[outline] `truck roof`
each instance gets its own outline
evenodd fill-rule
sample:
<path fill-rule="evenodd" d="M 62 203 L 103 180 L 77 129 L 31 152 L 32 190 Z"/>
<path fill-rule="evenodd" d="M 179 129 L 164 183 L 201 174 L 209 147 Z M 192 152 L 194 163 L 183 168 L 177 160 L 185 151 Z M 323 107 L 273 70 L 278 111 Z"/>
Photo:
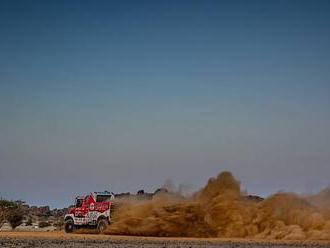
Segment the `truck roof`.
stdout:
<path fill-rule="evenodd" d="M 110 195 L 108 196 L 115 195 L 111 192 L 107 191 L 94 191 L 93 193 L 97 195 Z"/>

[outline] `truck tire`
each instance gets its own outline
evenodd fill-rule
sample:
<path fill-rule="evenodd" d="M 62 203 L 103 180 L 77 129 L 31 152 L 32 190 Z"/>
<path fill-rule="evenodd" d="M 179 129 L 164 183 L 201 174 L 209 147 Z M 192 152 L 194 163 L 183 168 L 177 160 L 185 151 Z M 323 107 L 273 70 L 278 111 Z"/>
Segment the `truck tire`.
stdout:
<path fill-rule="evenodd" d="M 106 219 L 101 219 L 99 220 L 98 220 L 97 224 L 97 228 L 98 232 L 102 234 L 103 233 L 104 233 L 108 226 L 108 223 Z"/>
<path fill-rule="evenodd" d="M 64 229 L 66 233 L 72 233 L 74 230 L 75 229 L 74 222 L 72 219 L 69 219 L 65 221 Z"/>

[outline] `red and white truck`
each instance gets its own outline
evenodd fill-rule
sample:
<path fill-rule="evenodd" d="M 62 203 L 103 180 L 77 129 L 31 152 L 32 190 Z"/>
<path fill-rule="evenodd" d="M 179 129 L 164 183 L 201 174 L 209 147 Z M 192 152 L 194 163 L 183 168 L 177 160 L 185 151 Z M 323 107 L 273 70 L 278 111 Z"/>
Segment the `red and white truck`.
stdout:
<path fill-rule="evenodd" d="M 65 224 L 64 228 L 65 232 L 69 233 L 80 227 L 85 227 L 96 228 L 100 233 L 104 232 L 107 228 L 111 221 L 112 214 L 113 208 L 113 201 L 115 197 L 113 193 L 106 191 L 102 192 L 93 192 L 86 196 L 82 197 L 76 197 L 75 204 L 74 206 L 70 208 L 68 214 L 66 214 L 64 218 Z"/>

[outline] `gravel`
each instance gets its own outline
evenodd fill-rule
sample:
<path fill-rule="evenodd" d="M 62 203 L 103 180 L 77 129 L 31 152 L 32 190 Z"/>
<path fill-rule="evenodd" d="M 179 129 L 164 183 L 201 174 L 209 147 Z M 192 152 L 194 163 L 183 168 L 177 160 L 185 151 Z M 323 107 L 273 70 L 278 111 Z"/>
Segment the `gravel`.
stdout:
<path fill-rule="evenodd" d="M 230 240 L 208 239 L 191 239 L 169 238 L 146 238 L 118 236 L 88 235 L 65 235 L 61 234 L 57 235 L 52 234 L 50 235 L 23 234 L 19 233 L 17 235 L 13 234 L 7 235 L 2 233 L 0 236 L 0 248 L 13 248 L 20 247 L 29 248 L 36 247 L 51 248 L 68 247 L 101 248 L 105 247 L 122 248 L 149 248 L 153 247 L 160 248 L 200 248 L 204 247 L 211 248 L 219 247 L 224 248 L 300 248 L 304 247 L 313 248 L 330 248 L 330 242 L 323 242 L 319 241 L 311 242 L 298 242 L 290 241 L 292 242 L 249 240 Z"/>

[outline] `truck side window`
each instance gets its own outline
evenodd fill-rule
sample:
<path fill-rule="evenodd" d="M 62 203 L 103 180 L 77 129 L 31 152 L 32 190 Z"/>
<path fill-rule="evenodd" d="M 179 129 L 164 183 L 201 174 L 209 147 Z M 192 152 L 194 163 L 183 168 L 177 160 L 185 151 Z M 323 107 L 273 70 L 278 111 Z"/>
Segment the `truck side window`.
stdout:
<path fill-rule="evenodd" d="M 110 197 L 109 195 L 97 195 L 96 200 L 96 202 L 103 202 L 107 201 Z"/>
<path fill-rule="evenodd" d="M 81 207 L 82 205 L 82 199 L 77 199 L 76 202 L 76 207 Z"/>

